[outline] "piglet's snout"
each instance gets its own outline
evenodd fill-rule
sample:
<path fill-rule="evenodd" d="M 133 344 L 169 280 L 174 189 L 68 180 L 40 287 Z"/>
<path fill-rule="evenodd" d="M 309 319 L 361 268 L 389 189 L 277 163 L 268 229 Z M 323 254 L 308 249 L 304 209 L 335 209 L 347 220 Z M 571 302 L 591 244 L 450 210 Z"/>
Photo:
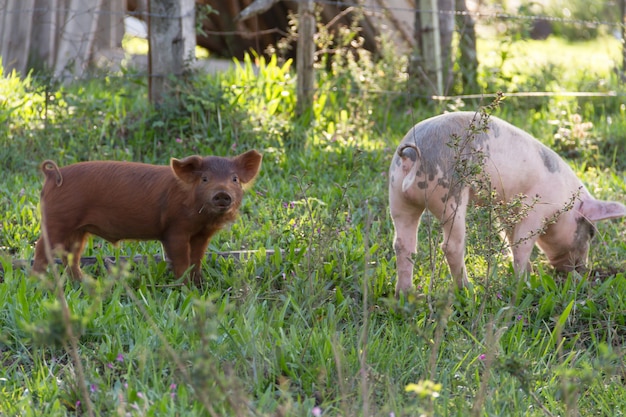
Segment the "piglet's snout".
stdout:
<path fill-rule="evenodd" d="M 231 207 L 233 202 L 233 198 L 228 192 L 224 191 L 218 191 L 213 195 L 211 199 L 211 203 L 216 209 L 221 210 L 226 210 Z"/>

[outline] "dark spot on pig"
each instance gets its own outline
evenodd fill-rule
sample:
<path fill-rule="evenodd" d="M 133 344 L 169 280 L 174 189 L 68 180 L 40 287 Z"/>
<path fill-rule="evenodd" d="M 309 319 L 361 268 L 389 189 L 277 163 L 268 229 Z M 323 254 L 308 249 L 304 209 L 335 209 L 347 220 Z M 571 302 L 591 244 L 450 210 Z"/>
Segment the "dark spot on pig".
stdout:
<path fill-rule="evenodd" d="M 400 157 L 396 154 L 395 153 L 393 160 L 394 165 L 399 166 L 401 165 L 401 161 Z"/>
<path fill-rule="evenodd" d="M 498 125 L 495 123 L 491 123 L 493 122 L 489 123 L 489 129 L 492 133 L 495 138 L 498 138 L 500 134 L 500 130 Z"/>
<path fill-rule="evenodd" d="M 428 177 L 428 181 L 432 182 L 433 181 L 435 177 L 433 173 L 430 173 Z"/>
<path fill-rule="evenodd" d="M 396 176 L 392 175 L 391 174 L 390 181 L 392 184 L 395 183 L 395 177 Z"/>
<path fill-rule="evenodd" d="M 559 162 L 559 158 L 557 154 L 553 151 L 543 146 L 540 150 L 540 155 L 543 161 L 544 165 L 550 173 L 554 173 L 560 171 Z"/>
<path fill-rule="evenodd" d="M 421 182 L 417 182 L 417 184 L 418 188 L 422 189 L 426 189 L 428 186 L 428 185 L 427 181 L 419 181 Z"/>
<path fill-rule="evenodd" d="M 595 229 L 592 223 L 582 217 L 577 220 L 577 227 L 574 236 L 573 247 L 579 247 L 587 242 L 594 237 L 595 233 Z"/>

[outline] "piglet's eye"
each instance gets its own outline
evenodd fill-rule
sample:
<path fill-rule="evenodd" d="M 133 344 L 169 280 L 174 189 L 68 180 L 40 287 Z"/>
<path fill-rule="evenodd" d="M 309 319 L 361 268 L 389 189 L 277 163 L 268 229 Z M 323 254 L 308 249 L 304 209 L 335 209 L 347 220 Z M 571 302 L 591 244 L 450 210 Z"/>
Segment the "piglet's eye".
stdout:
<path fill-rule="evenodd" d="M 232 181 L 235 183 L 238 183 L 239 181 L 239 179 L 237 175 L 233 175 Z"/>
<path fill-rule="evenodd" d="M 204 175 L 201 178 L 202 182 L 204 183 L 208 183 L 209 181 L 209 180 L 208 176 Z"/>

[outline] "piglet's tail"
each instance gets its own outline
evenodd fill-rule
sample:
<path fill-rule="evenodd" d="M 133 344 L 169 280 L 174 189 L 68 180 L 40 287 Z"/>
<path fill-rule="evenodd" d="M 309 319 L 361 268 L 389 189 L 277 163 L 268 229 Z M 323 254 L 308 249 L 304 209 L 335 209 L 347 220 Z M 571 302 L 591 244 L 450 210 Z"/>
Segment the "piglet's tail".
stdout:
<path fill-rule="evenodd" d="M 54 180 L 56 184 L 58 188 L 63 184 L 63 178 L 59 168 L 55 162 L 51 160 L 45 160 L 41 165 L 41 170 L 47 178 L 55 179 Z"/>
<path fill-rule="evenodd" d="M 402 184 L 402 192 L 406 192 L 411 187 L 415 181 L 419 164 L 417 160 L 421 158 L 421 153 L 418 147 L 412 144 L 405 144 L 397 150 L 397 154 L 402 158 L 402 168 L 405 175 Z"/>

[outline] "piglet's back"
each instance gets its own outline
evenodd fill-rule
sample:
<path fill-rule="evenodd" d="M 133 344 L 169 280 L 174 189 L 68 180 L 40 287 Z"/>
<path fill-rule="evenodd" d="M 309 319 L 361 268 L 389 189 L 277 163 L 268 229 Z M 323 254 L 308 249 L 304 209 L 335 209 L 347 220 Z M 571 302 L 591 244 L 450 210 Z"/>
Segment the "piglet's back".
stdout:
<path fill-rule="evenodd" d="M 163 226 L 164 215 L 168 207 L 176 198 L 182 186 L 169 167 L 130 162 L 100 161 L 83 162 L 59 168 L 47 161 L 41 165 L 46 178 L 41 195 L 42 208 L 45 218 L 54 222 L 62 222 L 64 228 L 82 228 L 113 242 L 123 238 L 148 239 L 158 238 Z"/>

